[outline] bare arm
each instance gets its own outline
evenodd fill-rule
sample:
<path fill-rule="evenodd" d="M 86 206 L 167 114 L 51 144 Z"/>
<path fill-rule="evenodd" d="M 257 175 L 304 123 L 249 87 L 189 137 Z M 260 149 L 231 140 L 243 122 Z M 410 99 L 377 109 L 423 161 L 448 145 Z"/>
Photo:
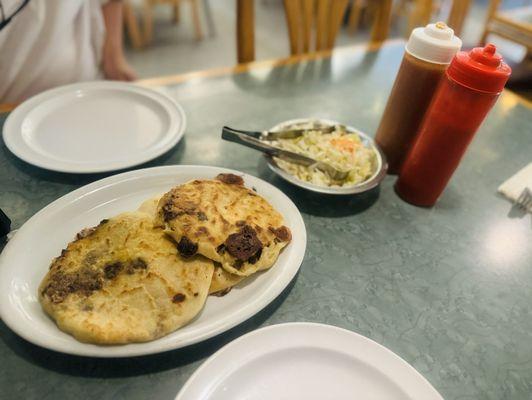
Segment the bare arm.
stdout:
<path fill-rule="evenodd" d="M 127 62 L 123 51 L 122 5 L 121 1 L 110 1 L 101 7 L 105 23 L 106 33 L 103 49 L 102 62 L 103 71 L 106 79 L 129 81 L 136 79 L 136 74 Z"/>

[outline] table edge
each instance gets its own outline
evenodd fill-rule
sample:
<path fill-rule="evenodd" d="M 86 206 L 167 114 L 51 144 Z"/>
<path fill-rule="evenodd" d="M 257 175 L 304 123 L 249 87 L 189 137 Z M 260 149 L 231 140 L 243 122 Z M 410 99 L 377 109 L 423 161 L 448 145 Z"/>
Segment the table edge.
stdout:
<path fill-rule="evenodd" d="M 391 39 L 384 42 L 367 43 L 349 46 L 341 46 L 334 49 L 298 55 L 282 58 L 272 59 L 239 64 L 233 66 L 219 67 L 203 70 L 199 70 L 183 73 L 143 79 L 137 80 L 136 84 L 150 88 L 164 86 L 180 84 L 191 80 L 195 80 L 212 78 L 229 75 L 235 75 L 259 69 L 268 68 L 274 68 L 289 65 L 296 64 L 300 62 L 332 57 L 336 53 L 340 52 L 371 51 L 377 51 L 382 47 L 402 44 L 406 44 L 406 40 L 401 38 Z M 532 101 L 505 87 L 504 93 L 510 96 L 527 108 L 532 109 Z"/>
<path fill-rule="evenodd" d="M 238 64 L 231 66 L 217 67 L 204 70 L 199 70 L 183 73 L 143 79 L 138 80 L 134 83 L 147 87 L 164 86 L 174 84 L 182 83 L 189 80 L 210 78 L 228 75 L 234 75 L 264 68 L 273 68 L 295 64 L 305 61 L 310 61 L 325 58 L 330 58 L 335 54 L 342 52 L 361 51 L 361 50 L 374 52 L 385 46 L 406 44 L 406 40 L 400 38 L 388 40 L 384 42 L 367 43 L 348 46 L 337 47 L 333 49 L 313 52 L 285 57 Z"/>
<path fill-rule="evenodd" d="M 194 71 L 137 80 L 135 84 L 149 88 L 172 85 L 183 83 L 191 80 L 206 79 L 229 75 L 234 75 L 265 68 L 275 68 L 283 66 L 296 64 L 305 61 L 309 61 L 326 58 L 330 58 L 335 54 L 341 52 L 371 51 L 374 52 L 385 46 L 389 46 L 402 44 L 406 44 L 406 40 L 401 38 L 397 38 L 388 40 L 384 42 L 374 42 L 359 44 L 351 46 L 341 46 L 334 49 L 309 53 L 282 58 L 257 61 L 229 66 Z M 527 99 L 513 91 L 505 88 L 504 93 L 510 96 L 527 108 L 532 109 L 532 101 Z M 13 103 L 0 103 L 0 115 L 11 112 L 19 104 Z"/>

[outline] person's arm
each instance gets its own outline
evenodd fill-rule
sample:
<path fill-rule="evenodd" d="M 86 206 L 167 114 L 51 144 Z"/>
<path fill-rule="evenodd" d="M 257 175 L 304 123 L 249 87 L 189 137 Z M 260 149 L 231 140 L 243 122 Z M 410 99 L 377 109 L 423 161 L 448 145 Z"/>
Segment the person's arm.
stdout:
<path fill-rule="evenodd" d="M 128 81 L 134 80 L 137 78 L 135 73 L 126 60 L 123 49 L 122 26 L 122 2 L 114 0 L 109 2 L 102 6 L 102 10 L 106 29 L 106 34 L 103 48 L 102 61 L 102 67 L 104 75 L 106 79 Z"/>

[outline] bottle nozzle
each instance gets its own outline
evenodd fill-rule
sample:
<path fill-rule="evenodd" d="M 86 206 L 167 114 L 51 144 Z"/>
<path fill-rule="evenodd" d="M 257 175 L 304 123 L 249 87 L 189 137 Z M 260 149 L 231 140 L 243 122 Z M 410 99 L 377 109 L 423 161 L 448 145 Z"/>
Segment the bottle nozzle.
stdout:
<path fill-rule="evenodd" d="M 418 58 L 432 63 L 447 64 L 451 61 L 456 52 L 461 46 L 461 42 L 459 38 L 454 35 L 454 31 L 448 27 L 446 23 L 440 22 L 428 24 L 424 27 L 420 27 L 413 30 L 406 46 L 406 51 L 410 54 Z"/>
<path fill-rule="evenodd" d="M 496 48 L 494 44 L 490 43 L 483 48 L 483 52 L 487 55 L 494 55 L 496 52 Z"/>
<path fill-rule="evenodd" d="M 454 35 L 454 31 L 443 22 L 440 21 L 434 24 L 428 24 L 424 29 L 425 33 L 429 36 L 436 39 L 443 40 L 451 40 Z"/>
<path fill-rule="evenodd" d="M 487 66 L 495 68 L 499 66 L 503 58 L 496 52 L 496 45 L 489 43 L 485 47 L 481 48 L 479 47 L 474 49 L 469 52 L 470 57 L 477 62 Z"/>

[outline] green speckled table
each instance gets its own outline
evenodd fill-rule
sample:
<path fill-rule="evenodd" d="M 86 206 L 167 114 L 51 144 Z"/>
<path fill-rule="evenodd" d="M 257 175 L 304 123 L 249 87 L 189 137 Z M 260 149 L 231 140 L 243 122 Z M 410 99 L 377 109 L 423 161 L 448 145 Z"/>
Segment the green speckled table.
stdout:
<path fill-rule="evenodd" d="M 157 355 L 130 359 L 102 360 L 63 355 L 33 346 L 16 336 L 0 321 L 0 399 L 173 399 L 181 386 L 206 357 L 239 335 L 265 325 L 293 321 L 317 321 L 351 329 L 388 347 L 417 368 L 446 399 L 530 399 L 532 395 L 532 225 L 530 215 L 524 215 L 495 193 L 499 184 L 532 160 L 532 109 L 513 93 L 505 92 L 479 131 L 466 156 L 438 204 L 432 209 L 417 208 L 401 201 L 393 192 L 394 177 L 387 177 L 379 190 L 359 197 L 335 198 L 307 194 L 272 176 L 256 152 L 219 139 L 221 125 L 263 130 L 287 118 L 314 116 L 338 120 L 374 134 L 402 55 L 402 42 L 393 42 L 376 51 L 357 48 L 337 50 L 332 57 L 314 57 L 278 63 L 260 63 L 228 73 L 224 70 L 149 81 L 143 84 L 165 83 L 167 91 L 183 105 L 189 119 L 185 139 L 169 153 L 146 165 L 203 164 L 235 168 L 261 177 L 288 193 L 303 214 L 308 232 L 307 253 L 296 280 L 277 300 L 255 317 L 223 335 L 193 347 Z M 75 188 L 104 176 L 84 176 L 53 173 L 32 167 L 14 157 L 0 141 L 0 205 L 18 227 L 42 207 Z"/>

